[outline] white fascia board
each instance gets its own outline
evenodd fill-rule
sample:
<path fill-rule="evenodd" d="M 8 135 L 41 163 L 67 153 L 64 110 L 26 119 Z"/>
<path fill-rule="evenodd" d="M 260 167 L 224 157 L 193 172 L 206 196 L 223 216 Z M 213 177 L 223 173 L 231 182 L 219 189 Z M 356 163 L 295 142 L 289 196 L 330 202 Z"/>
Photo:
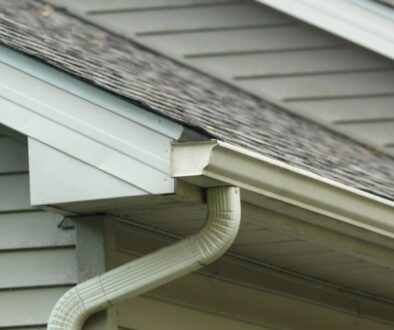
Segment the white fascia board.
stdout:
<path fill-rule="evenodd" d="M 390 15 L 390 8 L 386 8 L 388 15 L 382 15 L 382 5 L 366 0 L 331 0 L 327 1 L 305 0 L 257 0 L 257 1 L 289 15 L 355 43 L 359 45 L 389 58 L 394 59 L 394 14 Z M 373 7 L 379 7 L 375 11 Z"/>
<path fill-rule="evenodd" d="M 30 201 L 32 205 L 57 205 L 61 204 L 61 208 L 68 209 L 64 204 L 93 201 L 125 197 L 140 196 L 149 194 L 149 191 L 140 189 L 141 186 L 135 178 L 136 185 L 120 179 L 86 163 L 69 156 L 64 153 L 30 138 L 28 139 L 29 161 Z M 148 181 L 152 180 L 150 185 L 159 186 L 157 177 L 145 177 L 145 187 L 149 186 Z M 147 171 L 141 166 L 138 177 L 143 177 Z"/>
<path fill-rule="evenodd" d="M 54 68 L 26 55 L 20 53 L 4 46 L 0 46 L 0 62 L 15 68 L 20 71 L 37 78 L 47 83 L 57 87 L 73 95 L 97 105 L 116 114 L 160 133 L 175 140 L 176 140 L 183 134 L 183 126 L 172 121 L 148 111 L 94 86 L 77 79 L 71 75 Z"/>
<path fill-rule="evenodd" d="M 0 45 L 0 123 L 38 142 L 92 167 L 136 188 L 144 194 L 165 194 L 174 192 L 174 181 L 170 176 L 170 142 L 180 137 L 183 131 L 182 126 L 136 106 L 41 62 Z M 41 154 L 36 159 L 46 162 L 45 155 Z M 58 168 L 59 175 L 65 174 Z M 37 169 L 41 165 L 35 163 Z"/>
<path fill-rule="evenodd" d="M 172 176 L 202 187 L 207 187 L 225 185 L 234 185 L 242 188 L 244 203 L 263 203 L 259 207 L 270 208 L 276 211 L 294 218 L 296 212 L 298 218 L 319 226 L 323 226 L 347 235 L 354 235 L 358 238 L 393 246 L 394 230 L 394 203 L 390 201 L 319 176 L 296 168 L 253 152 L 218 141 L 208 141 L 192 143 L 177 143 L 172 145 Z"/>

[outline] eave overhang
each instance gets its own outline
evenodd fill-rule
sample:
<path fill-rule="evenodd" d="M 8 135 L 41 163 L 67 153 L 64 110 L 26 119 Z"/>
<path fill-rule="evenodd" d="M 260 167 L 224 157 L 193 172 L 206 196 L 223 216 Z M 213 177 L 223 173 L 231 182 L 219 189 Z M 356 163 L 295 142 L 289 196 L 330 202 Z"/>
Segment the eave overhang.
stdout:
<path fill-rule="evenodd" d="M 335 233 L 335 238 L 328 239 L 329 243 L 341 250 L 374 258 L 383 257 L 384 263 L 393 265 L 394 259 L 390 250 L 394 248 L 394 206 L 393 202 L 324 178 L 309 172 L 301 170 L 253 152 L 218 141 L 209 141 L 205 142 L 172 144 L 172 176 L 201 187 L 209 187 L 221 185 L 233 185 L 242 188 L 242 200 L 247 205 L 267 210 L 289 217 L 301 226 L 313 226 L 313 230 L 307 229 L 312 238 L 320 237 L 327 241 L 327 232 Z M 324 234 L 318 235 L 316 229 L 321 229 Z"/>
<path fill-rule="evenodd" d="M 325 1 L 303 0 L 296 1 L 288 0 L 256 0 L 273 8 L 341 37 L 389 58 L 394 59 L 394 38 L 392 32 L 394 28 L 394 11 L 390 8 L 373 1 L 359 0 L 337 0 Z"/>
<path fill-rule="evenodd" d="M 38 206 L 59 205 L 115 198 L 156 194 L 168 194 L 174 192 L 174 182 L 170 176 L 169 151 L 171 141 L 180 137 L 183 132 L 182 126 L 157 115 L 41 62 L 6 47 L 0 45 L 0 76 L 5 78 L 0 80 L 0 124 L 24 135 L 28 138 L 30 182 L 30 201 L 32 205 Z"/>

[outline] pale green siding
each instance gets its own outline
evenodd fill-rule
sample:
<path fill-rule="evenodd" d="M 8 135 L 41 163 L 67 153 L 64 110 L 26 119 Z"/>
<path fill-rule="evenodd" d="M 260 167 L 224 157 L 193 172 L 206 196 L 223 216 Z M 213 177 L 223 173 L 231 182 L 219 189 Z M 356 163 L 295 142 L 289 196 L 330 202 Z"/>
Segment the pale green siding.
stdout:
<path fill-rule="evenodd" d="M 0 133 L 0 267 L 1 271 L 0 282 L 0 329 L 8 329 L 12 327 L 18 329 L 41 329 L 45 327 L 45 323 L 54 304 L 68 287 L 75 284 L 76 280 L 75 235 L 74 229 L 64 229 L 57 227 L 62 217 L 55 214 L 34 209 L 30 206 L 29 195 L 29 180 L 27 146 L 19 136 L 10 137 L 7 130 L 1 128 Z"/>

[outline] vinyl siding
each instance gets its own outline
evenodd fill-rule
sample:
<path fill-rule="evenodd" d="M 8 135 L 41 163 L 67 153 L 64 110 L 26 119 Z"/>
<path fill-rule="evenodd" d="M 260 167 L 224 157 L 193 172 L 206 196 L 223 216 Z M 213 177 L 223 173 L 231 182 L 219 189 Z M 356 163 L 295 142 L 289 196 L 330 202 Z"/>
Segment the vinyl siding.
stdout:
<path fill-rule="evenodd" d="M 58 227 L 62 217 L 53 213 L 46 212 L 35 209 L 30 206 L 29 195 L 29 178 L 27 158 L 27 146 L 23 141 L 23 137 L 19 140 L 3 134 L 0 137 L 0 267 L 1 271 L 0 282 L 0 328 L 33 329 L 44 329 L 50 312 L 54 304 L 67 289 L 76 283 L 75 234 L 74 229 L 63 229 Z"/>
<path fill-rule="evenodd" d="M 392 153 L 394 142 L 394 110 L 392 104 L 394 89 L 393 62 L 383 57 L 270 8 L 252 1 L 213 1 L 209 3 L 203 0 L 153 0 L 145 2 L 135 1 L 131 2 L 117 1 L 109 3 L 88 1 L 81 7 L 59 0 L 52 0 L 53 3 L 65 6 L 92 21 L 187 64 L 260 96 L 284 103 L 290 110 L 323 123 L 339 131 Z M 345 117 L 346 122 L 337 122 Z"/>

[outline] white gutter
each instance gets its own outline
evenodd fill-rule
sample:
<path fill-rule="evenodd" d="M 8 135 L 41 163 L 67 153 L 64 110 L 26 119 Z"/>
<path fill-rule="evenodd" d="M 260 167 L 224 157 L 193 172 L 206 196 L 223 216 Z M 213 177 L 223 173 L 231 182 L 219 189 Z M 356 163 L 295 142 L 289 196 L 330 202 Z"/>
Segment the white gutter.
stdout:
<path fill-rule="evenodd" d="M 208 188 L 207 199 L 207 205 L 208 211 L 207 220 L 203 228 L 196 234 L 167 247 L 119 267 L 80 284 L 67 291 L 56 304 L 51 314 L 48 324 L 48 330 L 74 330 L 81 329 L 84 322 L 90 315 L 119 303 L 129 298 L 137 296 L 198 269 L 212 262 L 222 255 L 230 246 L 235 238 L 239 229 L 241 209 L 240 204 L 240 193 L 238 188 L 232 187 Z"/>
<path fill-rule="evenodd" d="M 360 240 L 389 248 L 394 250 L 394 202 L 347 186 L 261 155 L 242 148 L 218 141 L 199 142 L 174 144 L 172 151 L 172 176 L 201 187 L 207 188 L 211 186 L 232 185 L 242 188 L 242 201 L 248 204 L 273 211 L 287 216 L 302 223 L 308 222 L 314 226 L 327 229 Z"/>
<path fill-rule="evenodd" d="M 386 57 L 394 59 L 394 11 L 390 8 L 378 3 L 374 1 L 360 0 L 331 0 L 327 1 L 305 0 L 256 0 L 259 2 L 318 27 L 362 46 Z"/>

